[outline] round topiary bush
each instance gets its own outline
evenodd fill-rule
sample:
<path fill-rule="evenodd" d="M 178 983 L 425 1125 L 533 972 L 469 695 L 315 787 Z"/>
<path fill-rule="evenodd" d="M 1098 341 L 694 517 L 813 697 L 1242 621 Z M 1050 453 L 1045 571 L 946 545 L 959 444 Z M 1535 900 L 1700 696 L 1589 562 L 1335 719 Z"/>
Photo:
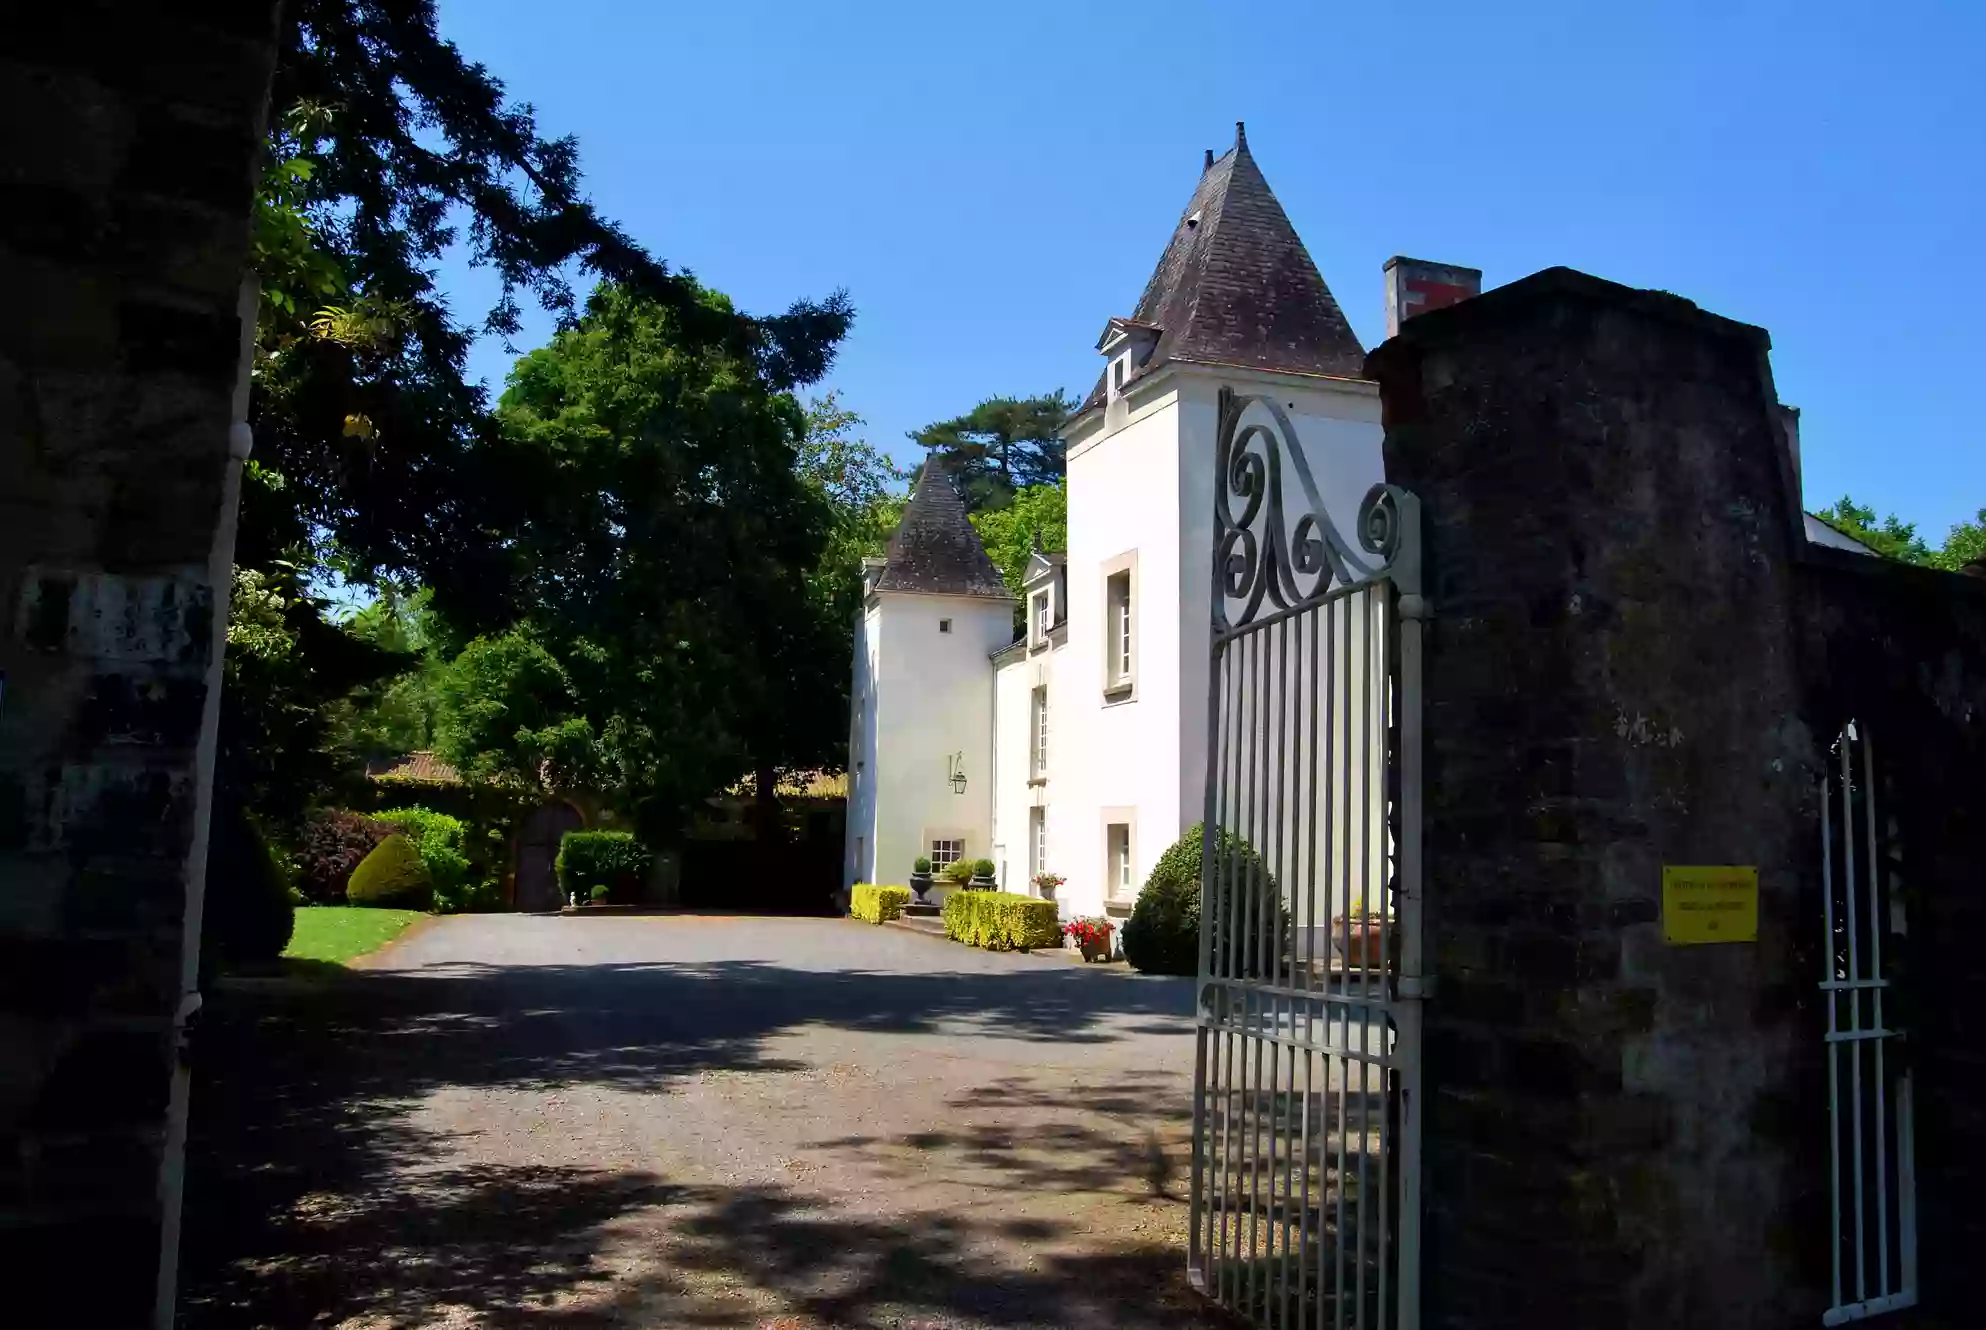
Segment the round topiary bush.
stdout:
<path fill-rule="evenodd" d="M 1155 866 L 1122 932 L 1124 958 L 1135 968 L 1148 973 L 1186 975 L 1198 973 L 1201 926 L 1202 825 L 1196 824 L 1165 852 Z M 1253 848 L 1241 838 L 1223 830 L 1217 833 L 1216 853 L 1227 857 L 1223 879 L 1246 896 L 1230 901 L 1228 907 L 1241 906 L 1243 935 L 1239 958 L 1230 959 L 1226 937 L 1227 919 L 1217 916 L 1213 922 L 1213 973 L 1251 975 L 1268 969 L 1279 955 L 1287 929 L 1279 888 Z"/>
<path fill-rule="evenodd" d="M 362 813 L 344 809 L 320 809 L 309 815 L 302 828 L 297 849 L 300 876 L 297 884 L 308 901 L 327 904 L 343 903 L 349 879 L 363 858 L 396 829 Z"/>
<path fill-rule="evenodd" d="M 431 908 L 434 883 L 417 847 L 406 835 L 396 833 L 388 837 L 363 859 L 353 873 L 346 890 L 346 898 L 351 905 L 424 910 Z"/>
<path fill-rule="evenodd" d="M 413 842 L 429 872 L 433 887 L 434 907 L 438 913 L 462 912 L 468 908 L 471 884 L 471 864 L 467 855 L 468 835 L 466 825 L 456 817 L 417 806 L 385 811 L 376 815 L 377 821 L 402 832 Z"/>

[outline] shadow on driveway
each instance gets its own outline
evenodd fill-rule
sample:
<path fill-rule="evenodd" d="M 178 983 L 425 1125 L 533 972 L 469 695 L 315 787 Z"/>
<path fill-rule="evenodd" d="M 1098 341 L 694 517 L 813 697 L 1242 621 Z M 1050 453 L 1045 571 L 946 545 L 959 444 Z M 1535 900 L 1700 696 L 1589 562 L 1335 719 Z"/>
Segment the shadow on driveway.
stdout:
<path fill-rule="evenodd" d="M 1159 1134 L 1175 1142 L 1185 1129 L 1177 1079 L 1128 1067 L 1084 1088 L 1044 1089 L 1019 1074 L 971 1089 L 959 1107 L 1061 1115 L 1059 1125 L 1023 1133 L 966 1122 L 902 1135 L 861 1131 L 818 1145 L 822 1157 L 851 1152 L 1042 1196 L 1118 1192 L 1158 1236 L 1084 1252 L 1082 1219 L 1000 1217 L 997 1205 L 913 1218 L 841 1213 L 795 1186 L 720 1186 L 633 1169 L 460 1164 L 452 1141 L 415 1122 L 421 1098 L 448 1087 L 541 1090 L 584 1084 L 654 1092 L 702 1072 L 799 1070 L 764 1049 L 769 1040 L 802 1028 L 1001 1037 L 1101 1049 L 1190 1028 L 1190 984 L 1132 980 L 1049 966 L 994 973 L 820 972 L 761 961 L 544 966 L 429 965 L 418 971 L 353 972 L 317 981 L 228 986 L 212 996 L 197 1046 L 182 1282 L 182 1324 L 189 1327 L 492 1325 L 1127 1326 L 1230 1325 L 1186 1290 L 1178 1242 L 1185 1180 Z M 632 1228 L 657 1257 L 632 1270 L 614 1256 Z M 988 1261 L 989 1250 L 1030 1254 Z"/>

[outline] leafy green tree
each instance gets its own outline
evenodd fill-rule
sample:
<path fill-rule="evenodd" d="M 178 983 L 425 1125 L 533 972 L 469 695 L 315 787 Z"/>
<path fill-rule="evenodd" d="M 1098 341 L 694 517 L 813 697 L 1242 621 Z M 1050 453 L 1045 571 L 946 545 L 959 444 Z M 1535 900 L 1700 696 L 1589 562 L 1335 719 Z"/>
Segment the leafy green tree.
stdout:
<path fill-rule="evenodd" d="M 490 781 L 540 792 L 584 788 L 600 783 L 605 755 L 571 675 L 558 658 L 530 631 L 516 631 L 497 637 L 476 639 L 439 674 L 437 751 L 470 781 Z"/>
<path fill-rule="evenodd" d="M 1038 538 L 1043 549 L 1054 552 L 1067 550 L 1067 499 L 1065 483 L 1058 481 L 1020 489 L 1006 507 L 972 513 L 969 518 L 1012 594 L 1021 601 L 1024 574 Z"/>
<path fill-rule="evenodd" d="M 1879 516 L 1873 508 L 1855 503 L 1850 496 L 1844 496 L 1833 505 L 1814 514 L 1829 525 L 1886 556 L 1919 565 L 1957 571 L 1967 563 L 1986 556 L 1986 507 L 1979 510 L 1974 521 L 1953 525 L 1941 546 L 1933 550 L 1917 533 L 1916 526 L 1893 515 Z"/>
<path fill-rule="evenodd" d="M 411 577 L 435 589 L 439 609 L 485 631 L 503 625 L 514 607 L 516 551 L 505 537 L 540 497 L 513 482 L 482 389 L 463 378 L 473 330 L 453 317 L 433 278 L 441 257 L 458 247 L 500 277 L 501 295 L 480 326 L 502 337 L 518 332 L 523 292 L 564 319 L 577 314 L 571 275 L 611 277 L 673 312 L 681 345 L 742 360 L 779 387 L 813 381 L 824 372 L 849 319 L 845 297 L 797 304 L 783 316 L 756 320 L 705 300 L 697 283 L 656 261 L 584 199 L 575 142 L 540 137 L 531 107 L 508 101 L 503 84 L 438 34 L 433 0 L 289 0 L 273 90 L 275 133 L 257 221 L 257 257 L 266 279 L 254 411 L 258 460 L 282 478 L 288 516 L 275 531 L 245 530 L 244 550 L 296 557 L 286 543 L 302 532 L 334 554 L 355 581 Z"/>
<path fill-rule="evenodd" d="M 1004 506 L 1019 489 L 1059 481 L 1065 473 L 1065 447 L 1060 437 L 1061 426 L 1078 403 L 1060 391 L 1028 398 L 997 397 L 987 399 L 962 416 L 929 424 L 907 436 L 927 450 L 927 463 L 938 460 L 951 469 L 970 513 Z"/>
<path fill-rule="evenodd" d="M 734 782 L 742 771 L 829 763 L 844 740 L 848 625 L 815 579 L 837 523 L 826 481 L 811 483 L 799 468 L 808 415 L 755 361 L 701 345 L 671 309 L 611 283 L 597 290 L 577 324 L 516 364 L 500 407 L 513 472 L 545 501 L 514 536 L 526 591 L 526 617 L 537 640 L 567 672 L 576 706 L 597 744 L 596 772 L 606 787 L 622 791 L 651 836 L 672 835 L 691 801 Z M 859 488 L 867 483 L 836 465 L 828 479 Z M 711 308 L 729 310 L 724 296 L 704 292 Z"/>

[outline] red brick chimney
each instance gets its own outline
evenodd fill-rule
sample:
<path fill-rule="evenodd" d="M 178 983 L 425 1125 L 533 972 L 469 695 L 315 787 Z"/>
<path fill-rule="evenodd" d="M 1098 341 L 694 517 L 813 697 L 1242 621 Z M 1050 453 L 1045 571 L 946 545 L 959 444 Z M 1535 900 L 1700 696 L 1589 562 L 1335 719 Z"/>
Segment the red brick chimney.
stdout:
<path fill-rule="evenodd" d="M 1481 293 L 1481 271 L 1475 269 L 1395 256 L 1385 262 L 1386 292 L 1386 334 L 1389 339 L 1398 334 L 1401 324 L 1410 317 L 1459 302 Z"/>

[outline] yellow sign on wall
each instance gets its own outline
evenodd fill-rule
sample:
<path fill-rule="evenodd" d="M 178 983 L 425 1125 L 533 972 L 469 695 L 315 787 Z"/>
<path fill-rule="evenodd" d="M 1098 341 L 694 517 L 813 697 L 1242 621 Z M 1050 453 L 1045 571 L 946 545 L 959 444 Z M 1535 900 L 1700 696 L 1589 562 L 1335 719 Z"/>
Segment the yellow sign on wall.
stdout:
<path fill-rule="evenodd" d="M 1691 944 L 1757 941 L 1758 931 L 1758 872 L 1755 866 L 1664 866 L 1662 881 L 1662 916 L 1665 941 L 1671 944 Z"/>

